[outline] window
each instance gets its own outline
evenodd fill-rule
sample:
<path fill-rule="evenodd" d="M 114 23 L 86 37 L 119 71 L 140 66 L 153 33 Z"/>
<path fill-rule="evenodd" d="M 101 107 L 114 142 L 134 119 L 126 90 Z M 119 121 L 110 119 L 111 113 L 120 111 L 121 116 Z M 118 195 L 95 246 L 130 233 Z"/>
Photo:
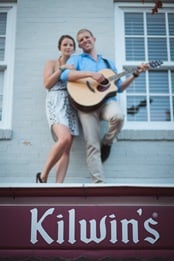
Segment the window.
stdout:
<path fill-rule="evenodd" d="M 123 95 L 121 102 L 124 108 L 126 117 L 126 127 L 131 128 L 135 127 L 142 129 L 171 129 L 174 125 L 174 7 L 160 9 L 159 14 L 152 15 L 150 6 L 141 3 L 138 8 L 131 4 L 116 4 L 115 14 L 116 20 L 115 24 L 116 38 L 120 40 L 116 44 L 116 62 L 120 61 L 125 68 L 135 67 L 142 62 L 158 61 L 156 68 L 152 68 L 147 72 L 140 75 L 127 90 Z M 118 22 L 118 19 L 123 22 L 121 26 Z M 116 27 L 118 23 L 119 28 Z M 162 65 L 160 66 L 161 61 L 162 61 Z"/>
<path fill-rule="evenodd" d="M 0 130 L 7 130 L 9 131 L 11 129 L 12 107 L 13 80 L 14 66 L 14 54 L 15 32 L 16 10 L 16 8 L 15 4 L 0 4 Z M 2 131 L 0 134 L 0 138 L 4 138 L 2 136 Z"/>

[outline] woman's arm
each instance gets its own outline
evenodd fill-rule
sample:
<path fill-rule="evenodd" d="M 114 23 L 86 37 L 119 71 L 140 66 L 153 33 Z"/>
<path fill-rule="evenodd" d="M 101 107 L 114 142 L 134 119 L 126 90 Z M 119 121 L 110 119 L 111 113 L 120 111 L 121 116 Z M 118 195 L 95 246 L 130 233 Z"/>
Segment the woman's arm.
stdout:
<path fill-rule="evenodd" d="M 44 83 L 44 87 L 47 89 L 50 89 L 55 85 L 59 78 L 61 73 L 61 70 L 58 65 L 58 63 L 56 67 L 56 61 L 48 61 L 45 66 L 43 76 Z"/>
<path fill-rule="evenodd" d="M 50 89 L 55 85 L 59 78 L 63 70 L 68 69 L 73 69 L 75 68 L 71 65 L 65 64 L 60 66 L 58 62 L 59 61 L 48 61 L 45 66 L 43 76 L 44 82 L 44 86 L 46 89 Z"/>

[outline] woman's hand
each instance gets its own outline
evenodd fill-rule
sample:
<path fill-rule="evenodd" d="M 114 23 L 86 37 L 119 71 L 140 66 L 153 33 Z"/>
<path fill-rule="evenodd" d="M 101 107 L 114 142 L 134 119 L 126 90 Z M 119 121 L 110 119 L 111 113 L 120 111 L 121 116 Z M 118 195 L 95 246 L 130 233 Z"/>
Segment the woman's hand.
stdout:
<path fill-rule="evenodd" d="M 61 65 L 60 68 L 63 70 L 68 69 L 72 70 L 76 68 L 72 65 L 68 64 L 63 64 L 65 65 Z"/>

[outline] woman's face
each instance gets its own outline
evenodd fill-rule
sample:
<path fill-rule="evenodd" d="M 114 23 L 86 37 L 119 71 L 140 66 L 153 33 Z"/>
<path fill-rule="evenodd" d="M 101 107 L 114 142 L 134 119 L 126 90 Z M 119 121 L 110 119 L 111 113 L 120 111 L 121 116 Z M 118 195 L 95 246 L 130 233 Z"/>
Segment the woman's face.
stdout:
<path fill-rule="evenodd" d="M 69 56 L 73 53 L 75 49 L 74 44 L 72 40 L 68 38 L 64 38 L 61 43 L 60 48 L 60 52 L 61 50 L 62 55 Z"/>

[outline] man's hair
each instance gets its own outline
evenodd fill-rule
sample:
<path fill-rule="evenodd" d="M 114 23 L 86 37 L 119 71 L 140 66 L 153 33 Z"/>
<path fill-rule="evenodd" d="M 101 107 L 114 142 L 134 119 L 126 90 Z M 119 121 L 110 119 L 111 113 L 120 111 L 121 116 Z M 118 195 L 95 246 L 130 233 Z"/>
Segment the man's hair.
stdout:
<path fill-rule="evenodd" d="M 82 29 L 80 29 L 77 33 L 77 39 L 79 35 L 80 34 L 84 32 L 88 32 L 92 37 L 94 37 L 93 33 L 89 30 L 84 28 Z"/>

